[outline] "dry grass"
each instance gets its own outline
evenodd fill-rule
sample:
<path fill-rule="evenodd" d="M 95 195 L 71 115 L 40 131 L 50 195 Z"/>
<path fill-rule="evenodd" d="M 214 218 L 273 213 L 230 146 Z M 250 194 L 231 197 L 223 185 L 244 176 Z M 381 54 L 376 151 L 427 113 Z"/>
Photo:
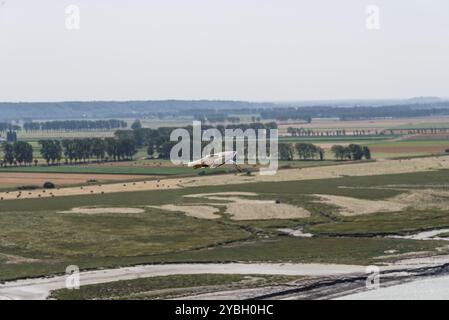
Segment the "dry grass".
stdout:
<path fill-rule="evenodd" d="M 259 182 L 270 182 L 293 181 L 309 180 L 333 178 L 337 178 L 345 176 L 366 176 L 433 171 L 440 169 L 449 169 L 449 157 L 436 157 L 418 158 L 403 160 L 385 160 L 373 162 L 366 162 L 310 168 L 280 170 L 273 176 L 259 175 L 250 176 L 232 174 L 216 176 L 209 176 L 179 179 L 173 178 L 125 183 L 116 183 L 104 185 L 97 185 L 82 187 L 69 187 L 44 193 L 41 189 L 28 192 L 18 192 L 0 193 L 0 199 L 7 200 L 44 197 L 51 197 L 108 193 L 117 193 L 154 190 L 163 189 L 172 189 L 203 186 L 232 185 Z M 88 176 L 92 178 L 93 174 Z M 25 177 L 23 181 L 27 181 Z"/>
<path fill-rule="evenodd" d="M 42 186 L 45 182 L 50 181 L 60 186 L 75 185 L 84 184 L 89 180 L 95 180 L 99 182 L 128 181 L 138 179 L 142 179 L 142 176 L 128 175 L 104 174 L 76 174 L 54 173 L 30 173 L 8 172 L 0 172 L 0 186 L 17 187 L 27 185 L 31 185 Z"/>
<path fill-rule="evenodd" d="M 449 210 L 449 191 L 444 191 L 427 189 L 423 189 L 415 192 L 406 193 L 399 195 L 391 200 L 397 202 L 407 204 L 414 207 L 415 209 L 420 210 L 432 209 Z"/>
<path fill-rule="evenodd" d="M 389 199 L 381 201 L 379 200 L 368 200 L 349 197 L 330 195 L 317 194 L 316 196 L 320 199 L 319 202 L 335 206 L 339 208 L 339 213 L 344 216 L 351 216 L 385 212 L 394 212 L 401 211 L 409 207 L 415 210 L 427 210 L 432 209 L 449 210 L 449 191 L 445 191 L 425 189 L 404 193 Z"/>
<path fill-rule="evenodd" d="M 7 261 L 4 263 L 9 264 L 18 264 L 31 263 L 37 262 L 41 261 L 37 259 L 28 258 L 16 255 L 15 255 L 0 253 L 0 258 L 3 258 Z"/>
<path fill-rule="evenodd" d="M 351 216 L 360 215 L 383 212 L 393 212 L 400 211 L 404 209 L 409 205 L 392 201 L 377 201 L 360 199 L 348 197 L 329 195 L 315 195 L 320 198 L 320 202 L 323 203 L 335 206 L 339 208 L 339 213 L 344 216 Z"/>

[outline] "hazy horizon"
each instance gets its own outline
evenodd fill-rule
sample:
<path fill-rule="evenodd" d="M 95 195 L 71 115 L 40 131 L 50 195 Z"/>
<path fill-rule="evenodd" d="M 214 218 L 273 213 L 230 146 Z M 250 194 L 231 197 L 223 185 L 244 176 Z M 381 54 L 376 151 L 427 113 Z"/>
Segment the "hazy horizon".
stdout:
<path fill-rule="evenodd" d="M 413 101 L 416 99 L 438 99 L 445 102 L 449 101 L 449 97 L 417 96 L 418 97 L 388 98 L 352 98 L 330 99 L 307 99 L 303 100 L 299 99 L 289 100 L 248 100 L 226 99 L 200 99 L 202 98 L 194 99 L 118 99 L 110 99 L 100 100 L 96 99 L 90 100 L 40 100 L 42 101 L 35 100 L 21 101 L 23 100 L 11 101 L 0 100 L 0 103 L 31 103 L 29 104 L 38 103 L 75 103 L 79 102 L 83 103 L 96 102 L 153 102 L 176 101 L 180 102 L 187 101 L 210 101 L 223 102 L 227 101 L 236 102 L 261 103 L 271 103 L 280 104 L 299 103 L 303 104 L 310 103 L 339 102 L 402 102 Z"/>
<path fill-rule="evenodd" d="M 399 100 L 417 97 L 449 97 L 449 2 L 442 0 L 385 1 L 348 0 L 342 5 L 331 0 L 305 1 L 286 0 L 208 1 L 204 0 L 180 1 L 124 1 L 114 0 L 103 3 L 84 0 L 70 1 L 50 1 L 0 0 L 0 102 L 120 101 L 175 100 L 229 100 L 263 102 L 277 102 L 359 100 Z M 66 7 L 75 4 L 80 10 L 80 30 L 66 29 Z M 368 4 L 379 7 L 379 30 L 369 30 L 366 26 Z"/>

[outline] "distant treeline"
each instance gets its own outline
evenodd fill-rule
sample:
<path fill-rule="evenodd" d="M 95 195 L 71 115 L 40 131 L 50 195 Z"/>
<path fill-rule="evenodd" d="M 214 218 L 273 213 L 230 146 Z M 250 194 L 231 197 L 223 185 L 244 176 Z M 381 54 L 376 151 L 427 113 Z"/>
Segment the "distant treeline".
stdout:
<path fill-rule="evenodd" d="M 31 120 L 41 120 L 80 119 L 84 118 L 89 119 L 122 118 L 144 118 L 142 117 L 154 118 L 179 117 L 184 110 L 227 109 L 247 109 L 269 107 L 273 107 L 277 105 L 273 103 L 256 103 L 241 101 L 234 101 L 194 100 L 163 100 L 159 101 L 106 101 L 66 102 L 34 102 L 6 103 L 0 102 L 0 121 L 9 120 L 27 119 Z M 190 115 L 198 112 L 191 111 Z"/>
<path fill-rule="evenodd" d="M 212 122 L 217 122 L 234 117 L 238 117 L 242 115 L 253 115 L 264 120 L 271 119 L 280 121 L 291 120 L 299 120 L 308 122 L 313 118 L 338 118 L 344 120 L 359 119 L 394 118 L 449 115 L 449 101 L 405 101 L 401 104 L 363 105 L 351 105 L 347 103 L 342 107 L 336 104 L 322 105 L 311 104 L 307 106 L 299 103 L 274 103 L 234 101 L 210 101 L 206 100 L 188 101 L 164 100 L 166 101 L 130 101 L 118 102 L 110 101 L 43 103 L 0 103 L 0 121 L 13 120 L 52 120 L 67 119 L 152 118 L 160 119 L 185 117 L 203 119 L 208 119 Z"/>
<path fill-rule="evenodd" d="M 70 131 L 93 130 L 112 130 L 119 129 L 127 127 L 127 122 L 122 120 L 110 119 L 112 120 L 97 120 L 93 121 L 85 120 L 75 120 L 57 121 L 35 122 L 28 122 L 24 123 L 23 128 L 26 131 Z"/>
<path fill-rule="evenodd" d="M 320 147 L 310 143 L 298 143 L 294 144 L 290 143 L 281 143 L 279 146 L 279 160 L 290 161 L 294 160 L 296 153 L 300 160 L 313 160 L 318 159 L 322 161 L 325 160 L 325 151 Z M 370 161 L 371 157 L 371 152 L 369 147 L 356 144 L 351 144 L 347 146 L 337 145 L 332 146 L 331 151 L 334 155 L 335 159 L 340 160 L 361 160 L 364 158 Z"/>
<path fill-rule="evenodd" d="M 11 131 L 16 131 L 21 129 L 21 127 L 17 125 L 13 125 L 9 123 L 1 122 L 0 123 L 0 132 Z"/>
<path fill-rule="evenodd" d="M 137 152 L 136 143 L 131 139 L 125 139 L 107 138 L 103 139 L 99 138 L 87 138 L 83 139 L 65 139 L 61 141 L 57 140 L 43 140 L 39 141 L 41 148 L 40 154 L 50 165 L 61 161 L 63 154 L 67 163 L 72 163 L 85 162 L 95 158 L 98 161 L 112 160 L 116 161 L 132 159 Z"/>
<path fill-rule="evenodd" d="M 64 157 L 67 164 L 85 162 L 95 159 L 98 161 L 106 161 L 111 160 L 115 161 L 126 160 L 131 160 L 137 152 L 135 141 L 132 139 L 102 138 L 86 138 L 82 139 L 74 139 L 56 140 L 52 139 L 39 141 L 41 155 L 46 161 L 48 165 L 59 164 Z M 5 143 L 2 145 L 3 153 L 3 158 L 0 162 L 0 166 L 25 165 L 30 165 L 34 162 L 37 166 L 37 159 L 34 159 L 33 150 L 31 144 L 21 141 L 11 143 Z"/>
<path fill-rule="evenodd" d="M 180 115 L 187 116 L 191 116 L 198 120 L 212 122 L 224 122 L 239 121 L 238 115 L 252 115 L 259 120 L 296 121 L 300 121 L 310 123 L 313 118 L 337 118 L 341 120 L 349 120 L 372 119 L 435 116 L 449 115 L 449 102 L 437 102 L 439 103 L 419 104 L 412 104 L 370 107 L 370 106 L 337 107 L 333 106 L 315 106 L 311 107 L 305 106 L 298 107 L 268 106 L 261 108 L 219 109 L 185 110 L 179 113 Z"/>
<path fill-rule="evenodd" d="M 4 143 L 2 147 L 3 151 L 3 160 L 0 161 L 0 166 L 13 165 L 18 165 L 16 164 L 22 165 L 22 164 L 26 165 L 30 165 L 33 161 L 33 148 L 29 143 L 21 141 L 16 142 L 12 143 Z"/>
<path fill-rule="evenodd" d="M 217 113 L 213 114 L 209 114 L 207 115 L 201 114 L 197 114 L 193 115 L 194 120 L 200 121 L 203 123 L 208 123 L 206 122 L 212 123 L 229 122 L 234 124 L 239 123 L 240 123 L 240 119 L 239 117 L 231 116 L 221 113 Z M 255 120 L 255 116 L 253 120 L 254 122 Z M 260 117 L 259 120 L 260 122 Z"/>
<path fill-rule="evenodd" d="M 355 129 L 348 132 L 344 129 L 335 130 L 325 129 L 319 130 L 289 127 L 287 130 L 287 133 L 294 137 L 315 137 L 348 136 L 346 135 L 353 136 L 359 136 L 378 135 L 382 135 L 386 133 L 383 131 L 373 130 Z"/>
<path fill-rule="evenodd" d="M 391 106 L 369 107 L 328 107 L 324 106 L 289 108 L 278 108 L 267 110 L 260 110 L 261 119 L 294 120 L 305 120 L 306 122 L 310 122 L 312 118 L 337 118 L 341 120 L 358 120 L 365 119 L 388 118 L 420 117 L 429 116 L 438 116 L 449 115 L 449 104 L 437 104 L 442 107 L 424 108 L 420 108 L 415 105 L 399 105 Z"/>
<path fill-rule="evenodd" d="M 119 139 L 125 139 L 125 138 L 134 140 L 138 147 L 146 147 L 148 156 L 153 158 L 156 154 L 160 158 L 165 159 L 169 159 L 171 149 L 177 142 L 170 141 L 170 135 L 173 130 L 171 127 L 162 127 L 157 129 L 145 128 L 139 128 L 132 130 L 119 130 L 115 132 L 115 137 Z M 274 121 L 269 123 L 234 124 L 225 126 L 221 125 L 214 126 L 202 125 L 202 130 L 212 129 L 216 129 L 224 136 L 226 129 L 240 129 L 244 131 L 251 129 L 257 130 L 262 129 L 270 130 L 271 129 L 277 129 L 277 125 Z M 184 127 L 189 133 L 192 138 L 193 135 L 193 125 Z"/>
<path fill-rule="evenodd" d="M 93 159 L 99 161 L 118 161 L 129 160 L 133 158 L 137 152 L 138 148 L 146 147 L 148 156 L 151 158 L 170 159 L 170 153 L 172 148 L 177 142 L 170 141 L 171 132 L 175 129 L 168 127 L 155 129 L 135 127 L 137 129 L 131 130 L 116 130 L 114 138 L 90 138 L 68 139 L 61 140 L 53 139 L 39 140 L 41 156 L 46 160 L 48 164 L 59 164 L 63 158 L 66 163 L 80 163 L 88 162 Z M 31 164 L 33 161 L 33 154 L 31 144 L 24 142 L 20 142 L 19 146 L 23 151 L 18 158 L 15 156 L 13 151 L 16 144 L 6 143 L 3 144 L 4 157 L 2 163 L 3 166 L 9 165 L 26 164 Z M 223 135 L 226 129 L 241 129 L 244 131 L 248 129 L 274 129 L 278 127 L 274 122 L 265 124 L 258 123 L 222 126 L 202 126 L 202 130 L 217 128 Z M 193 136 L 193 127 L 189 126 L 184 128 Z M 27 156 L 20 156 L 25 153 Z"/>

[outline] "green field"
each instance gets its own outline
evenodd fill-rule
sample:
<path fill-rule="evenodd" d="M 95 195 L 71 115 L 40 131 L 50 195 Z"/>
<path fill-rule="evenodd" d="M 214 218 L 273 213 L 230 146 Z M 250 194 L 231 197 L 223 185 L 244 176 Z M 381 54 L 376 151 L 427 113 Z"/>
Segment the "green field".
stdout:
<path fill-rule="evenodd" d="M 88 173 L 93 174 L 115 174 L 138 175 L 187 175 L 196 174 L 201 171 L 195 171 L 191 168 L 183 167 L 152 167 L 130 166 L 122 165 L 124 166 L 111 166 L 103 165 L 99 166 L 93 165 L 62 165 L 60 166 L 48 166 L 14 167 L 0 167 L 0 172 L 18 172 L 41 173 L 51 173 L 86 174 Z M 207 173 L 212 173 L 211 169 L 205 169 L 201 170 Z M 222 169 L 217 172 L 224 172 Z"/>
<path fill-rule="evenodd" d="M 137 175 L 186 175 L 211 174 L 219 174 L 236 171 L 233 167 L 226 166 L 218 169 L 209 169 L 205 168 L 200 170 L 195 170 L 185 166 L 173 166 L 167 165 L 168 160 L 142 160 L 138 161 L 132 161 L 124 162 L 119 165 L 113 165 L 109 163 L 96 164 L 60 165 L 50 166 L 44 165 L 32 166 L 0 167 L 0 172 L 18 172 L 43 173 L 94 174 L 114 174 Z M 279 168 L 301 168 L 341 164 L 346 163 L 332 160 L 324 161 L 279 161 Z M 255 168 L 251 166 L 250 168 L 254 170 L 257 169 L 257 165 Z M 156 165 L 161 162 L 160 166 Z"/>
<path fill-rule="evenodd" d="M 444 247 L 444 241 L 425 241 L 381 238 L 374 235 L 410 232 L 414 230 L 437 228 L 449 225 L 449 213 L 443 210 L 426 211 L 406 210 L 402 212 L 386 214 L 373 214 L 356 217 L 341 217 L 335 207 L 317 202 L 314 193 L 328 194 L 375 200 L 385 199 L 416 188 L 433 188 L 437 185 L 445 185 L 449 179 L 449 169 L 433 172 L 301 181 L 280 182 L 202 187 L 171 190 L 132 192 L 119 196 L 113 194 L 5 201 L 0 202 L 0 279 L 4 280 L 24 277 L 63 273 L 67 265 L 74 264 L 84 269 L 103 267 L 114 267 L 146 263 L 259 261 L 340 263 L 365 265 L 382 262 L 378 258 L 389 250 L 395 250 L 398 254 L 423 251 L 441 253 L 435 249 Z M 304 207 L 312 213 L 312 217 L 304 219 L 235 221 L 226 216 L 215 220 L 206 220 L 146 207 L 148 205 L 200 203 L 205 200 L 194 198 L 184 198 L 183 195 L 227 191 L 257 192 L 260 199 L 277 199 L 282 202 Z M 137 214 L 84 214 L 61 212 L 83 206 L 143 208 L 146 212 Z M 293 227 L 303 226 L 317 235 L 312 238 L 299 238 L 282 235 L 277 228 Z M 387 189 L 372 189 L 384 185 L 399 187 Z M 215 201 L 218 207 L 223 201 Z M 11 260 L 23 261 L 11 264 Z"/>

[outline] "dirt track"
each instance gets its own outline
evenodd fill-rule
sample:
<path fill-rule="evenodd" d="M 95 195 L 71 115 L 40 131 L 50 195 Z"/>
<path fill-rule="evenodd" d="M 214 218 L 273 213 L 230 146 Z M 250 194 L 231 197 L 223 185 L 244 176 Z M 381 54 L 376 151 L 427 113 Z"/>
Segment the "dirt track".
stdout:
<path fill-rule="evenodd" d="M 115 269 L 82 272 L 80 275 L 80 284 L 85 285 L 148 277 L 187 274 L 242 274 L 279 275 L 315 276 L 332 275 L 338 275 L 364 272 L 364 267 L 349 265 L 303 264 L 237 264 L 189 264 L 155 265 L 139 266 Z M 56 277 L 21 280 L 0 284 L 0 300 L 19 300 L 23 299 L 38 300 L 46 299 L 52 290 L 62 289 L 65 288 L 66 276 L 58 276 Z"/>
<path fill-rule="evenodd" d="M 245 183 L 266 182 L 294 181 L 333 178 L 345 176 L 365 176 L 402 173 L 423 172 L 441 169 L 449 169 L 449 157 L 444 157 L 437 157 L 419 158 L 404 160 L 385 160 L 373 162 L 368 162 L 298 169 L 279 170 L 275 175 L 262 175 L 256 174 L 252 176 L 228 174 L 229 175 L 197 177 L 186 178 L 180 179 L 170 178 L 158 181 L 154 180 L 124 183 L 116 183 L 99 186 L 98 185 L 82 187 L 68 187 L 44 192 L 40 190 L 21 192 L 0 193 L 0 200 L 12 200 L 19 199 L 57 197 L 64 196 L 81 195 L 157 190 L 183 188 L 200 186 L 240 184 Z"/>
<path fill-rule="evenodd" d="M 257 263 L 232 263 L 228 264 L 179 264 L 157 265 L 146 265 L 113 269 L 80 272 L 80 286 L 148 277 L 175 275 L 219 274 L 264 275 L 288 275 L 312 277 L 319 283 L 323 285 L 322 278 L 332 277 L 338 283 L 344 281 L 344 279 L 354 277 L 362 280 L 362 284 L 358 285 L 356 289 L 363 289 L 367 275 L 372 273 L 366 273 L 366 266 L 330 264 Z M 66 276 L 57 276 L 56 277 L 46 278 L 27 279 L 7 282 L 0 285 L 0 300 L 18 300 L 22 299 L 39 300 L 46 299 L 51 291 L 65 288 Z M 406 275 L 410 269 L 413 281 L 413 270 L 420 272 L 429 268 L 431 273 L 441 271 L 449 262 L 449 255 L 442 255 L 433 257 L 405 259 L 380 268 L 381 273 L 392 273 L 397 272 L 401 277 Z M 267 292 L 257 292 L 255 296 L 273 295 L 269 287 Z M 347 288 L 336 287 L 336 292 L 340 296 L 346 292 Z M 246 289 L 242 289 L 242 298 L 246 295 L 255 295 Z M 207 298 L 212 299 L 225 297 L 222 295 L 210 294 Z M 288 297 L 285 293 L 280 292 L 278 287 L 273 294 Z M 296 298 L 294 293 L 290 298 Z M 202 297 L 192 297 L 197 300 Z M 236 291 L 232 291 L 234 296 Z"/>
<path fill-rule="evenodd" d="M 95 180 L 99 182 L 124 181 L 142 179 L 142 176 L 131 175 L 101 174 L 76 174 L 54 173 L 29 173 L 7 172 L 0 172 L 0 186 L 5 187 L 14 187 L 26 185 L 31 185 L 42 186 L 45 182 L 50 181 L 61 186 L 84 184 L 89 180 Z"/>

